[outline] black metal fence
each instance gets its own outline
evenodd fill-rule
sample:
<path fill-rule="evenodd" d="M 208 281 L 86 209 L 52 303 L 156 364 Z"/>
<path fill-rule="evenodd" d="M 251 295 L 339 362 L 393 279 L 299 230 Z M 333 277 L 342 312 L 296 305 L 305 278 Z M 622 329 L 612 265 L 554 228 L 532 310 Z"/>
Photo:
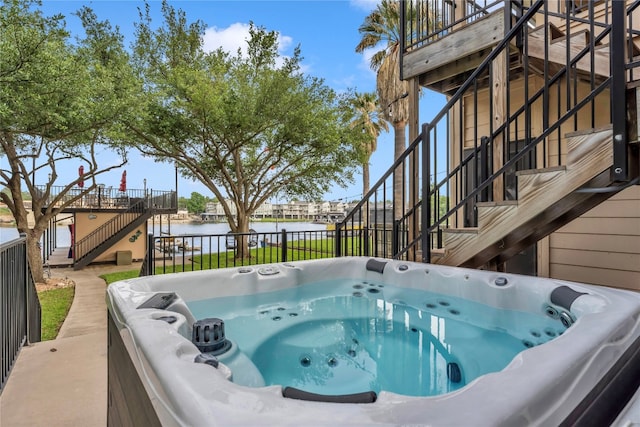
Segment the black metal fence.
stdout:
<path fill-rule="evenodd" d="M 148 237 L 147 255 L 141 269 L 140 276 L 186 271 L 191 271 L 240 266 L 335 257 L 337 245 L 334 230 L 292 231 L 283 230 L 276 232 L 257 232 L 198 235 L 183 235 L 155 236 L 151 234 Z M 348 254 L 344 249 L 343 255 Z"/>
<path fill-rule="evenodd" d="M 0 245 L 0 393 L 2 392 L 22 346 L 41 341 L 41 310 L 39 301 L 27 257 L 26 237 L 24 234 L 19 238 Z"/>

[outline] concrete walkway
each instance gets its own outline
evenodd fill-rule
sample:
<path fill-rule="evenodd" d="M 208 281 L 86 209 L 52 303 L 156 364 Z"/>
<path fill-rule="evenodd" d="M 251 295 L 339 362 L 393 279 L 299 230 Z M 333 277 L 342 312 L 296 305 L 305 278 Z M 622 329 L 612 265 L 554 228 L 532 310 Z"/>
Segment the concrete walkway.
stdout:
<path fill-rule="evenodd" d="M 0 398 L 0 427 L 45 426 L 106 427 L 107 401 L 107 317 L 105 297 L 106 284 L 98 275 L 110 272 L 140 269 L 139 263 L 126 266 L 90 266 L 80 271 L 69 269 L 52 269 L 53 277 L 67 277 L 75 281 L 75 297 L 68 315 L 56 339 L 37 343 L 22 349 Z"/>

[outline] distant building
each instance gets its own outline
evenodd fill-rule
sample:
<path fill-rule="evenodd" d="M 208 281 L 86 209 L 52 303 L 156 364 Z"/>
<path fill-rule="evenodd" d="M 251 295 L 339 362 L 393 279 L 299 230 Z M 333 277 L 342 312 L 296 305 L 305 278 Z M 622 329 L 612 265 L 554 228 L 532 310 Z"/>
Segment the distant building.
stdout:
<path fill-rule="evenodd" d="M 259 207 L 251 217 L 258 219 L 271 218 L 290 219 L 334 223 L 342 220 L 346 215 L 347 210 L 351 205 L 341 202 L 337 202 L 321 201 L 317 202 L 305 201 L 293 201 L 285 203 L 276 203 L 266 202 Z M 200 214 L 202 221 L 210 221 L 214 222 L 226 220 L 226 215 L 220 202 L 209 202 L 206 206 L 206 212 Z M 235 206 L 230 199 L 227 199 L 231 212 L 234 217 L 238 214 Z"/>

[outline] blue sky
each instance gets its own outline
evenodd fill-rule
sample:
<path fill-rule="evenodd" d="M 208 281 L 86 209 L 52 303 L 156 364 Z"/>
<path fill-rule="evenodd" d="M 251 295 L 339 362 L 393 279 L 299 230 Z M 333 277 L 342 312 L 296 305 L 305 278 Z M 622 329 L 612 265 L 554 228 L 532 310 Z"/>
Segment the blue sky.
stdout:
<path fill-rule="evenodd" d="M 189 22 L 199 19 L 206 23 L 205 47 L 214 49 L 220 46 L 234 52 L 246 40 L 249 21 L 280 34 L 281 55 L 288 57 L 299 44 L 303 58 L 303 70 L 307 74 L 324 79 L 325 83 L 337 91 L 352 89 L 362 92 L 375 91 L 375 74 L 369 67 L 370 53 L 360 54 L 355 52 L 355 47 L 360 39 L 358 28 L 370 12 L 375 8 L 376 2 L 368 0 L 280 1 L 267 0 L 255 1 L 170 1 L 175 8 L 184 10 Z M 144 3 L 140 1 L 61 1 L 43 0 L 42 12 L 46 15 L 61 13 L 67 17 L 67 27 L 72 33 L 80 29 L 79 20 L 72 14 L 83 5 L 90 6 L 101 20 L 106 19 L 119 27 L 128 45 L 132 42 L 134 34 L 134 24 L 138 19 L 138 7 L 143 7 Z M 156 190 L 171 190 L 175 188 L 174 166 L 167 164 L 158 164 L 131 151 L 129 158 L 129 163 L 123 168 L 127 170 L 127 183 L 129 188 L 143 188 L 143 179 L 147 180 L 147 187 Z M 371 179 L 372 185 L 387 170 L 393 157 L 393 131 L 380 135 L 377 150 L 371 158 Z M 361 197 L 362 181 L 359 174 L 353 184 L 346 189 L 336 186 L 324 196 L 324 200 L 355 200 Z M 421 121 L 427 121 L 436 114 L 445 101 L 443 97 L 429 93 L 420 100 Z M 211 198 L 213 194 L 201 184 L 180 178 L 178 184 L 178 195 L 188 197 L 193 190 Z M 108 186 L 118 187 L 122 171 L 113 171 L 98 180 Z M 150 1 L 152 16 L 157 24 L 161 24 L 160 1 Z M 69 167 L 69 178 L 74 178 L 78 167 Z"/>

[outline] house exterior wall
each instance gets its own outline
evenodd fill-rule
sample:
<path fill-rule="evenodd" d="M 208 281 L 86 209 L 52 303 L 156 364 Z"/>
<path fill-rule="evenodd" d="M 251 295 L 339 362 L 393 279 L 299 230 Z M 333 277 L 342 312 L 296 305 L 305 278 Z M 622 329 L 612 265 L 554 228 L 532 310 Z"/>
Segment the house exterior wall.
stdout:
<path fill-rule="evenodd" d="M 549 276 L 554 278 L 631 289 L 640 291 L 640 186 L 635 185 L 615 195 L 610 199 L 563 227 L 549 237 Z"/>
<path fill-rule="evenodd" d="M 146 237 L 148 233 L 146 222 L 95 259 L 93 262 L 116 262 L 116 253 L 119 251 L 132 251 L 132 260 L 139 260 L 144 258 L 146 247 Z M 74 215 L 75 231 L 75 240 L 76 242 L 85 237 L 112 218 L 118 215 L 117 213 L 101 212 L 79 212 Z"/>

